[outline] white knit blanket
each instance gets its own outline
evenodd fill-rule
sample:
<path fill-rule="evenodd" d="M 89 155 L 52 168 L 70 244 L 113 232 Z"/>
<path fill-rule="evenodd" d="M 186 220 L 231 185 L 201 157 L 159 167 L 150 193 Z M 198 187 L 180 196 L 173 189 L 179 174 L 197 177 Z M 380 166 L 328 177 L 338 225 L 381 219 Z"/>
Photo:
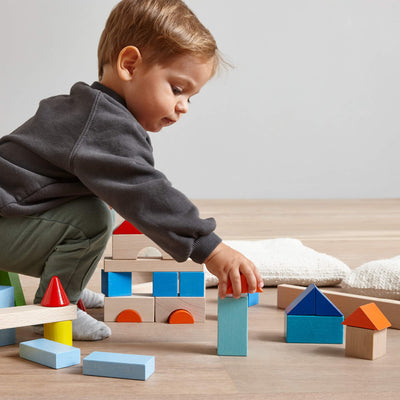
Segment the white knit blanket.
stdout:
<path fill-rule="evenodd" d="M 239 251 L 252 261 L 259 269 L 264 281 L 264 286 L 275 286 L 283 283 L 307 286 L 311 283 L 321 286 L 331 286 L 338 285 L 351 271 L 349 267 L 341 261 L 336 258 L 326 254 L 318 252 L 308 247 L 304 246 L 300 240 L 289 238 L 278 238 L 274 239 L 252 241 L 236 240 L 224 241 L 224 243 Z M 206 283 L 207 287 L 218 285 L 218 279 L 206 270 Z"/>

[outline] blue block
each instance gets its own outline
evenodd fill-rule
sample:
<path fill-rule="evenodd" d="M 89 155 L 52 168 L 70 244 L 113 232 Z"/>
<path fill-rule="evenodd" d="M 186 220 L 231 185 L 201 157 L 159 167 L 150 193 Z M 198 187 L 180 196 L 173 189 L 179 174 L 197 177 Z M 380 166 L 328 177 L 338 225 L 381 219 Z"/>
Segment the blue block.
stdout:
<path fill-rule="evenodd" d="M 147 380 L 153 373 L 155 369 L 155 360 L 154 356 L 102 352 L 95 351 L 83 359 L 83 375 L 90 375 L 115 378 L 119 378 L 141 380 Z"/>
<path fill-rule="evenodd" d="M 204 272 L 179 272 L 179 295 L 182 297 L 205 297 L 205 276 Z"/>
<path fill-rule="evenodd" d="M 227 297 L 223 299 L 218 298 L 218 355 L 223 356 L 247 356 L 248 340 L 248 300 L 247 296 L 243 296 L 242 298 L 236 299 L 232 297 Z"/>
<path fill-rule="evenodd" d="M 286 341 L 290 343 L 324 343 L 339 344 L 343 343 L 343 327 L 342 323 L 345 317 L 341 316 L 330 316 L 288 315 L 285 311 L 285 331 Z"/>
<path fill-rule="evenodd" d="M 178 296 L 178 272 L 153 272 L 153 297 L 174 297 Z"/>
<path fill-rule="evenodd" d="M 314 284 L 310 284 L 285 310 L 288 315 L 315 315 L 316 308 L 315 305 L 315 295 L 316 287 Z"/>
<path fill-rule="evenodd" d="M 317 289 L 315 293 L 316 299 L 316 315 L 321 316 L 343 316 L 342 312 L 321 292 Z"/>
<path fill-rule="evenodd" d="M 250 307 L 259 304 L 259 293 L 257 292 L 255 293 L 248 293 L 248 307 Z"/>
<path fill-rule="evenodd" d="M 74 365 L 80 364 L 80 349 L 60 343 L 45 339 L 44 338 L 23 342 L 20 343 L 20 357 L 56 369 L 62 368 Z"/>
<path fill-rule="evenodd" d="M 4 346 L 11 345 L 16 343 L 16 329 L 14 328 L 10 328 L 8 329 L 4 329 L 0 330 L 0 346 Z"/>
<path fill-rule="evenodd" d="M 109 297 L 124 296 L 132 296 L 132 272 L 106 272 L 102 270 L 101 280 L 102 282 L 102 292 L 105 296 Z"/>
<path fill-rule="evenodd" d="M 14 287 L 10 286 L 0 286 L 0 308 L 4 308 L 13 307 L 15 303 L 14 294 Z"/>

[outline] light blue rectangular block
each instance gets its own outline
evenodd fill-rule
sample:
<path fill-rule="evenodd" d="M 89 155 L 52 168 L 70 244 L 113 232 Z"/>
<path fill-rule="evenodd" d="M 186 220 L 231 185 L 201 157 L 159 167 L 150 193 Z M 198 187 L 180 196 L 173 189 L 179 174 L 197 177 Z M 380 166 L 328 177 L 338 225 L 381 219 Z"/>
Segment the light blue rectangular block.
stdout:
<path fill-rule="evenodd" d="M 8 329 L 4 329 L 0 330 L 0 346 L 4 346 L 11 345 L 16 343 L 16 329 L 14 328 L 10 328 Z"/>
<path fill-rule="evenodd" d="M 182 297 L 205 297 L 205 276 L 204 272 L 197 271 L 195 272 L 179 272 L 179 295 Z"/>
<path fill-rule="evenodd" d="M 109 297 L 126 296 L 132 296 L 132 272 L 106 272 L 102 269 L 101 280 L 102 292 L 105 296 Z"/>
<path fill-rule="evenodd" d="M 174 297 L 178 296 L 178 272 L 153 272 L 153 297 Z"/>
<path fill-rule="evenodd" d="M 343 343 L 343 327 L 342 323 L 345 317 L 341 316 L 324 316 L 302 315 L 288 315 L 285 311 L 285 331 L 286 341 L 290 343 L 322 343 L 339 344 Z"/>
<path fill-rule="evenodd" d="M 14 287 L 10 286 L 5 286 L 1 285 L 0 288 L 0 308 L 4 308 L 13 307 L 15 303 L 14 296 Z"/>
<path fill-rule="evenodd" d="M 247 356 L 248 338 L 248 301 L 247 294 L 238 299 L 231 297 L 227 297 L 223 299 L 218 298 L 218 355 L 225 356 Z"/>
<path fill-rule="evenodd" d="M 146 380 L 152 375 L 155 369 L 155 360 L 154 356 L 127 354 L 95 351 L 83 359 L 83 374 L 88 375 L 127 379 Z"/>
<path fill-rule="evenodd" d="M 56 369 L 62 368 L 74 365 L 80 364 L 80 349 L 60 343 L 45 339 L 44 338 L 23 342 L 20 343 L 20 357 Z"/>

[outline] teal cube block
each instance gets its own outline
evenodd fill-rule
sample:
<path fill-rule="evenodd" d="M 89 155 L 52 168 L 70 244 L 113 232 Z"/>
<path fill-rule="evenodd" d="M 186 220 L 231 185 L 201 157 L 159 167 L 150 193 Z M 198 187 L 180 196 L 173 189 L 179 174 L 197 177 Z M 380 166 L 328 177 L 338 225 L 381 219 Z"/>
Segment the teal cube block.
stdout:
<path fill-rule="evenodd" d="M 155 369 L 155 360 L 154 356 L 127 354 L 95 351 L 83 359 L 83 375 L 90 375 L 115 378 L 142 380 L 147 380 L 153 373 Z"/>
<path fill-rule="evenodd" d="M 3 308 L 14 307 L 15 302 L 14 295 L 14 287 L 10 286 L 5 286 L 1 285 L 0 288 L 0 308 Z"/>
<path fill-rule="evenodd" d="M 247 356 L 248 344 L 248 299 L 246 294 L 238 299 L 231 297 L 227 297 L 223 299 L 218 298 L 218 348 L 217 353 L 221 356 Z"/>
<path fill-rule="evenodd" d="M 132 272 L 106 272 L 102 270 L 101 278 L 102 288 L 102 292 L 105 296 L 109 297 L 124 296 L 132 296 Z"/>
<path fill-rule="evenodd" d="M 153 297 L 174 297 L 178 296 L 178 272 L 153 272 Z"/>
<path fill-rule="evenodd" d="M 204 272 L 197 271 L 195 272 L 179 272 L 179 295 L 182 297 L 205 297 L 205 276 Z"/>
<path fill-rule="evenodd" d="M 42 338 L 25 342 L 21 342 L 19 347 L 20 351 L 20 357 L 55 369 L 68 367 L 74 365 L 80 364 L 80 349 L 60 343 Z"/>
<path fill-rule="evenodd" d="M 255 293 L 248 293 L 248 306 L 250 307 L 259 304 L 259 293 L 257 292 Z"/>
<path fill-rule="evenodd" d="M 285 311 L 285 331 L 286 341 L 289 343 L 322 343 L 339 344 L 343 343 L 343 327 L 342 323 L 345 317 L 341 316 L 326 316 L 304 315 L 288 315 Z"/>

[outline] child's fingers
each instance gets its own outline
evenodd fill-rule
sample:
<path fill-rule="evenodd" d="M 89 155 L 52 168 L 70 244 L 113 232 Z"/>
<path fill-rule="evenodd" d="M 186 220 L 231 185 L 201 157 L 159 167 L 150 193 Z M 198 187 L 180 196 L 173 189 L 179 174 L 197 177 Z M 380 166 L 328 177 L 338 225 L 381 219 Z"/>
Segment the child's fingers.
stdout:
<path fill-rule="evenodd" d="M 230 271 L 230 275 L 229 277 L 231 281 L 232 285 L 232 294 L 234 298 L 240 298 L 241 294 L 241 280 L 239 270 L 235 269 L 233 269 Z"/>
<path fill-rule="evenodd" d="M 227 287 L 227 281 L 222 279 L 219 279 L 218 288 L 218 296 L 222 299 L 224 299 L 226 297 Z"/>
<path fill-rule="evenodd" d="M 252 293 L 256 292 L 258 284 L 258 278 L 256 275 L 256 270 L 258 273 L 258 271 L 254 264 L 249 260 L 245 265 L 241 267 L 241 272 L 245 277 L 246 278 L 249 292 Z"/>

